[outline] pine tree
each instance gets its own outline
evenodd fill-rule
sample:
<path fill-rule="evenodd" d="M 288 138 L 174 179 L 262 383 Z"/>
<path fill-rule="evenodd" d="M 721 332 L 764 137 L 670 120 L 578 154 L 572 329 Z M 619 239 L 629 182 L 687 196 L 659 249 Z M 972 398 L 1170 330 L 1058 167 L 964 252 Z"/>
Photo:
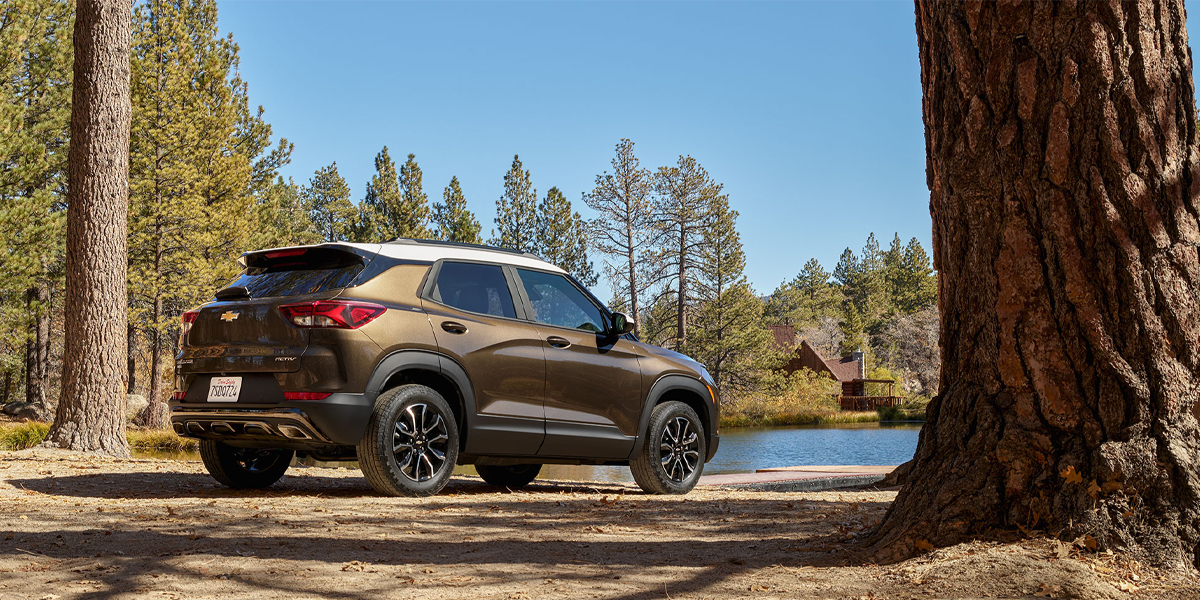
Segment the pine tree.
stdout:
<path fill-rule="evenodd" d="M 497 201 L 495 223 L 496 229 L 489 243 L 493 245 L 525 251 L 534 252 L 538 249 L 537 193 L 532 184 L 529 171 L 524 170 L 518 155 L 515 155 L 510 169 L 504 176 L 504 193 Z"/>
<path fill-rule="evenodd" d="M 701 253 L 715 200 L 722 195 L 722 185 L 713 181 L 695 159 L 689 156 L 680 156 L 677 165 L 672 167 L 660 167 L 655 176 L 655 193 L 650 227 L 656 233 L 652 257 L 652 275 L 646 288 L 658 290 L 654 305 L 665 297 L 675 316 L 674 322 L 670 324 L 659 322 L 662 329 L 655 331 L 655 337 L 677 349 L 686 348 L 688 340 L 688 317 L 696 305 L 696 283 L 700 275 Z"/>
<path fill-rule="evenodd" d="M 250 235 L 253 195 L 267 177 L 273 178 L 272 165 L 286 161 L 291 146 L 282 141 L 279 149 L 264 156 L 269 144 L 270 127 L 249 108 L 246 84 L 238 76 L 237 45 L 218 32 L 216 3 L 211 0 L 156 0 L 139 5 L 133 13 L 132 89 L 133 117 L 130 144 L 129 269 L 131 322 L 140 324 L 150 344 L 149 394 L 152 402 L 163 401 L 167 354 L 176 341 L 177 314 L 209 297 L 211 290 L 237 273 L 236 257 L 244 250 Z M 161 404 L 146 413 L 148 425 L 160 424 L 166 413 Z"/>
<path fill-rule="evenodd" d="M 890 312 L 891 308 L 889 303 L 884 254 L 880 250 L 879 245 L 874 233 L 870 233 L 863 249 L 860 267 L 858 271 L 859 277 L 853 290 L 852 298 L 860 313 L 864 315 L 869 329 L 876 330 L 881 323 L 884 316 Z"/>
<path fill-rule="evenodd" d="M 352 236 L 358 241 L 369 242 L 382 242 L 401 237 L 422 239 L 429 236 L 427 225 L 429 218 L 429 210 L 427 198 L 422 188 L 422 174 L 413 154 L 408 155 L 406 163 L 397 171 L 396 166 L 385 146 L 375 159 L 376 172 L 367 186 L 366 197 L 359 207 L 360 211 Z"/>
<path fill-rule="evenodd" d="M 840 288 L 830 282 L 831 276 L 814 257 L 806 262 L 800 273 L 790 281 L 780 285 L 770 297 L 765 312 L 766 317 L 773 322 L 800 327 L 811 327 L 826 316 L 841 320 L 841 304 L 844 300 Z"/>
<path fill-rule="evenodd" d="M 588 233 L 585 223 L 578 212 L 573 211 L 570 201 L 556 187 L 552 187 L 538 207 L 538 229 L 537 252 L 543 259 L 571 273 L 582 283 L 587 286 L 594 285 L 597 280 L 592 264 L 587 255 Z"/>
<path fill-rule="evenodd" d="M 773 337 L 763 325 L 763 303 L 755 295 L 744 274 L 745 257 L 736 227 L 737 212 L 729 208 L 726 196 L 718 195 L 711 199 L 709 226 L 704 233 L 705 242 L 701 248 L 695 290 L 699 304 L 685 351 L 704 364 L 712 375 L 722 396 L 734 392 L 744 393 L 758 388 L 782 358 L 774 346 Z"/>
<path fill-rule="evenodd" d="M 593 192 L 584 195 L 584 202 L 599 215 L 590 224 L 593 249 L 605 256 L 605 272 L 622 308 L 629 311 L 634 320 L 635 334 L 641 334 L 641 295 L 645 293 L 647 257 L 644 249 L 650 246 L 653 232 L 650 227 L 651 197 L 653 190 L 653 173 L 642 167 L 633 152 L 634 142 L 623 138 L 616 146 L 616 155 L 611 162 L 613 173 L 605 172 L 596 176 Z"/>
<path fill-rule="evenodd" d="M 0 249 L 4 268 L 0 274 L 0 371 L 9 383 L 24 368 L 26 401 L 42 403 L 53 393 L 48 389 L 51 359 L 50 329 L 52 304 L 61 291 L 65 253 L 65 188 L 71 96 L 72 64 L 71 30 L 74 19 L 74 4 L 63 0 L 24 0 L 0 5 Z"/>
<path fill-rule="evenodd" d="M 356 241 L 376 243 L 395 238 L 396 225 L 400 220 L 399 215 L 402 209 L 402 201 L 397 170 L 386 145 L 375 158 L 376 171 L 367 185 L 365 198 L 359 205 L 353 229 L 349 236 Z"/>
<path fill-rule="evenodd" d="M 256 225 L 250 239 L 249 248 L 257 249 L 321 243 L 323 239 L 310 219 L 310 212 L 301 194 L 300 189 L 290 178 L 286 181 L 278 175 L 276 181 L 256 200 L 252 218 Z"/>
<path fill-rule="evenodd" d="M 429 237 L 428 225 L 430 211 L 427 196 L 423 191 L 422 178 L 422 172 L 415 159 L 415 154 L 409 153 L 405 164 L 400 168 L 399 181 L 401 196 L 401 204 L 393 225 L 392 237 L 404 237 L 422 239 Z"/>
<path fill-rule="evenodd" d="M 897 307 L 905 314 L 912 314 L 935 304 L 937 300 L 937 278 L 933 271 L 929 257 L 915 236 L 909 242 L 904 250 L 900 268 L 899 287 L 901 291 L 897 295 Z"/>
<path fill-rule="evenodd" d="M 443 203 L 435 204 L 433 210 L 433 222 L 437 224 L 437 237 L 442 240 L 477 244 L 483 243 L 480 236 L 481 226 L 473 214 L 467 209 L 465 197 L 455 175 L 443 192 Z"/>
<path fill-rule="evenodd" d="M 310 180 L 308 185 L 302 188 L 301 197 L 309 210 L 310 218 L 324 241 L 336 241 L 349 239 L 358 212 L 354 204 L 349 200 L 350 192 L 345 180 L 339 175 L 335 162 L 328 166 L 318 169 Z"/>

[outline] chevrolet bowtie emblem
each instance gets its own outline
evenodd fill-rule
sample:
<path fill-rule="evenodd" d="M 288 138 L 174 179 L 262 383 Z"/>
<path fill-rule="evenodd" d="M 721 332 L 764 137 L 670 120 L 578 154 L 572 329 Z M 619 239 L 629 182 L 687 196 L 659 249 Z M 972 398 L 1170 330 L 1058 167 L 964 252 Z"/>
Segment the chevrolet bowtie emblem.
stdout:
<path fill-rule="evenodd" d="M 233 311 L 225 311 L 220 317 L 221 320 L 228 322 L 237 319 L 240 313 Z"/>

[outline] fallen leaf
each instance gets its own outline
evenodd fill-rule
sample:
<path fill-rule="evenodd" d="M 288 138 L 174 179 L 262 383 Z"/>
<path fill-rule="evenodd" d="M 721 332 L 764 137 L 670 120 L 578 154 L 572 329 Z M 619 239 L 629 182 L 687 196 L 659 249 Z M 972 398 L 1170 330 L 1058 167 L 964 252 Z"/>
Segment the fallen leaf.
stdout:
<path fill-rule="evenodd" d="M 1096 480 L 1093 480 L 1090 484 L 1087 490 L 1089 494 L 1094 499 L 1098 499 L 1101 489 Z"/>
<path fill-rule="evenodd" d="M 931 552 L 934 548 L 933 544 L 926 540 L 920 540 L 915 543 L 917 549 L 923 552 Z"/>
<path fill-rule="evenodd" d="M 1075 484 L 1082 484 L 1084 478 L 1075 470 L 1074 466 L 1068 466 L 1067 468 L 1060 472 L 1060 474 L 1068 483 Z"/>

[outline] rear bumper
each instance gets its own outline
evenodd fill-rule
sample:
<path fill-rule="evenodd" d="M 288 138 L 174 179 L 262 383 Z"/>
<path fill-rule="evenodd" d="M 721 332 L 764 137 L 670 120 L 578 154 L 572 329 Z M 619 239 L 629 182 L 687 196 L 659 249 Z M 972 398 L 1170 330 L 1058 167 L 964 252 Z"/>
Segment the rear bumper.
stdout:
<path fill-rule="evenodd" d="M 308 445 L 354 446 L 359 442 L 367 426 L 374 404 L 374 398 L 363 394 L 334 394 L 320 401 L 292 401 L 275 404 L 232 403 L 223 405 L 200 403 L 170 402 L 172 428 L 181 436 L 225 441 L 250 442 L 281 442 L 283 446 Z"/>

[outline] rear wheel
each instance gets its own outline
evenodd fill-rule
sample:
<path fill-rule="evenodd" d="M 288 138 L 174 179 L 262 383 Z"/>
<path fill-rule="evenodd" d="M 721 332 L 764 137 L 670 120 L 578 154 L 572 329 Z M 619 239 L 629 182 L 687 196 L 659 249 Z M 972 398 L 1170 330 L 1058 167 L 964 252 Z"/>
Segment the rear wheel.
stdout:
<path fill-rule="evenodd" d="M 482 465 L 475 465 L 476 471 L 485 482 L 494 486 L 515 489 L 526 486 L 536 478 L 542 468 L 542 464 L 523 464 L 519 465 L 500 466 Z"/>
<path fill-rule="evenodd" d="M 200 454 L 203 462 L 210 475 L 219 482 L 234 489 L 259 489 L 269 487 L 281 478 L 288 468 L 294 454 L 292 450 L 272 449 L 238 448 L 217 441 L 200 440 Z"/>
<path fill-rule="evenodd" d="M 631 473 L 641 489 L 650 494 L 686 494 L 696 485 L 702 473 L 706 454 L 706 439 L 702 423 L 694 410 L 682 402 L 670 401 L 656 406 L 652 412 L 643 448 L 630 462 Z"/>
<path fill-rule="evenodd" d="M 378 492 L 392 496 L 429 496 L 438 493 L 450 479 L 458 454 L 459 436 L 456 420 L 447 402 L 435 390 L 423 385 L 409 384 L 387 390 L 379 397 L 365 433 L 357 448 L 360 467 L 369 484 Z"/>

